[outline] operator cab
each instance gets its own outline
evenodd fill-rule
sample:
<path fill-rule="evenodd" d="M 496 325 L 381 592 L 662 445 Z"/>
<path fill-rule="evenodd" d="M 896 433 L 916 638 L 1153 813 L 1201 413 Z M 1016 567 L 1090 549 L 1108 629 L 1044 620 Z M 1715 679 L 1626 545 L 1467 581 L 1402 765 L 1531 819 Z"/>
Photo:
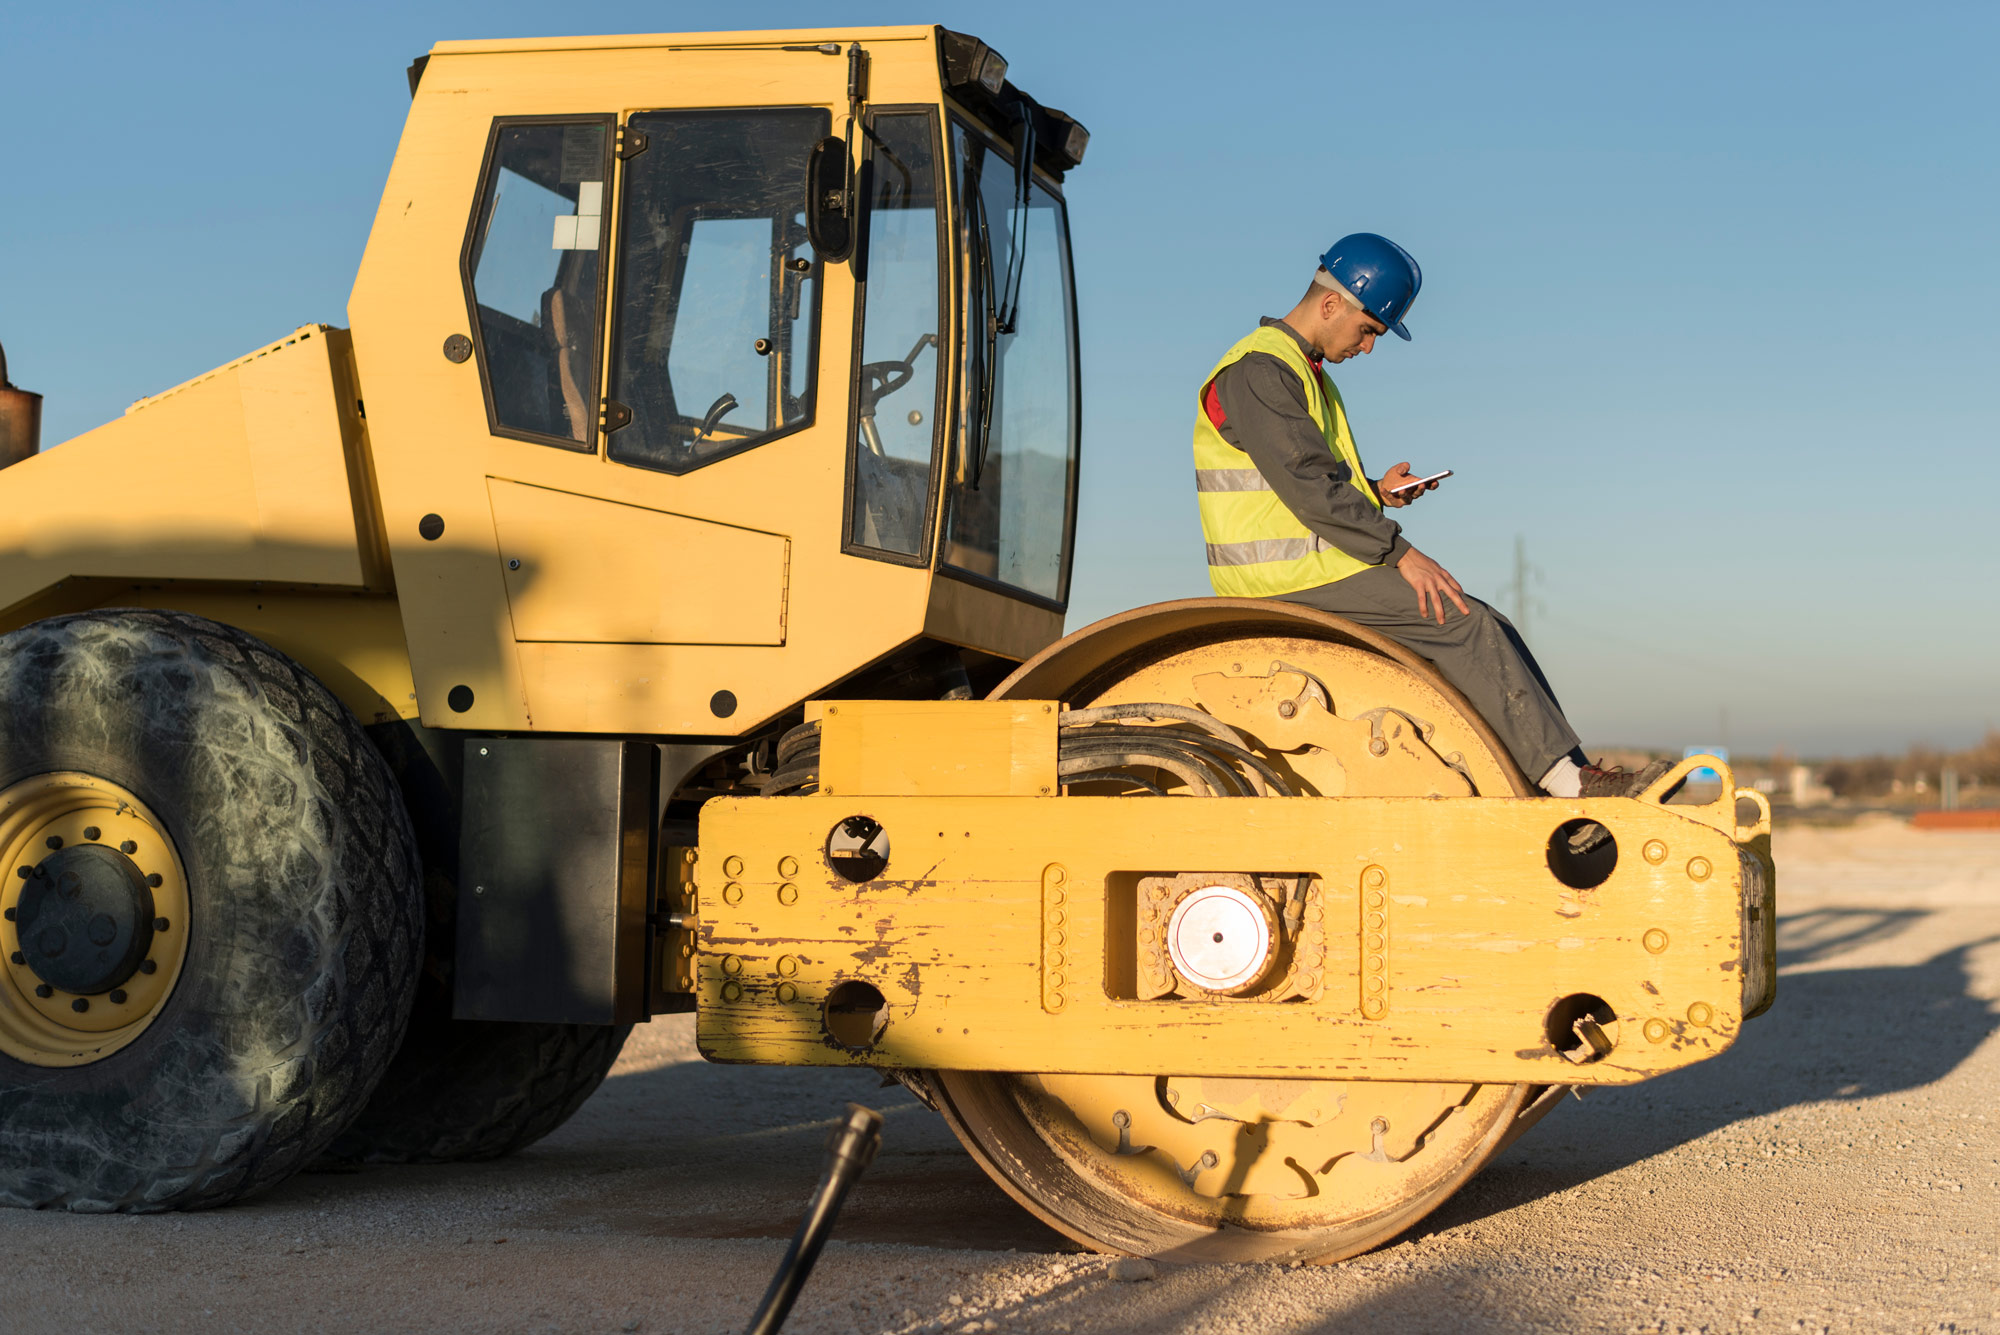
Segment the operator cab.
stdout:
<path fill-rule="evenodd" d="M 410 297 L 389 275 L 411 227 L 401 200 L 450 192 L 412 142 L 482 138 L 459 258 L 466 338 L 445 353 L 477 372 L 482 422 L 419 438 L 393 438 L 418 413 L 377 414 L 376 443 L 400 596 L 421 602 L 449 548 L 416 532 L 418 515 L 445 513 L 416 473 L 490 512 L 497 560 L 485 584 L 511 645 L 440 634 L 438 615 L 405 603 L 425 721 L 444 726 L 738 735 L 796 701 L 912 650 L 950 646 L 982 662 L 1018 663 L 1060 635 L 1071 557 L 1080 426 L 1076 310 L 1063 177 L 1081 161 L 1088 133 L 1007 82 L 1005 61 L 977 39 L 933 27 L 862 32 L 611 39 L 624 49 L 581 46 L 535 88 L 511 84 L 505 43 L 445 43 L 411 69 L 416 103 L 355 294 L 357 350 L 371 402 L 410 379 L 390 349 L 397 320 L 360 318 L 371 304 Z M 574 688 L 577 673 L 609 670 L 643 688 L 616 719 Z M 427 374 L 433 405 L 462 388 L 431 347 L 401 354 Z"/>

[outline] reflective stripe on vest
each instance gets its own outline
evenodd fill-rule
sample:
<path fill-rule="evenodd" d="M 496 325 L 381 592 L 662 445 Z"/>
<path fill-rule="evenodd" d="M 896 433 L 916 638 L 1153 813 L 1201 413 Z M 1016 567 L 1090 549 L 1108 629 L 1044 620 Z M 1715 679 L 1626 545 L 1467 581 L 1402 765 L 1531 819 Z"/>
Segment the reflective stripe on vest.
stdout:
<path fill-rule="evenodd" d="M 1217 468 L 1196 470 L 1196 484 L 1198 492 L 1223 492 L 1272 491 L 1270 485 L 1257 468 Z"/>
<path fill-rule="evenodd" d="M 1242 339 L 1225 354 L 1198 391 L 1193 446 L 1199 509 L 1205 537 L 1212 586 L 1223 596 L 1273 596 L 1330 583 L 1371 567 L 1312 532 L 1285 507 L 1246 453 L 1229 444 L 1201 407 L 1201 396 L 1220 373 L 1251 352 L 1273 354 L 1301 376 L 1310 413 L 1347 478 L 1379 510 L 1381 502 L 1367 482 L 1336 387 L 1310 364 L 1294 339 L 1282 328 L 1265 326 Z"/>
<path fill-rule="evenodd" d="M 1318 551 L 1330 548 L 1330 544 L 1316 534 L 1308 538 L 1284 538 L 1255 540 L 1223 544 L 1207 543 L 1207 561 L 1210 566 L 1242 566 L 1303 559 Z"/>

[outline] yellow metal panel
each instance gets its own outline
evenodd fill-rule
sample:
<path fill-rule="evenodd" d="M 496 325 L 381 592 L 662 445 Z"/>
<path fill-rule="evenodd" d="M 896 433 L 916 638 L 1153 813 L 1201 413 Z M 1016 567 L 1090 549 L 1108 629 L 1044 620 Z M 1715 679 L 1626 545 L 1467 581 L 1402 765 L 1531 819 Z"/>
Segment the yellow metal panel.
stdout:
<path fill-rule="evenodd" d="M 845 701 L 808 704 L 805 717 L 821 724 L 822 744 L 819 789 L 824 794 L 852 795 L 921 792 L 934 795 L 1007 794 L 1021 796 L 1048 796 L 1056 786 L 1057 706 L 1049 701 L 953 702 L 949 707 L 950 743 L 939 746 L 935 730 L 940 720 L 937 702 Z"/>
<path fill-rule="evenodd" d="M 0 608 L 18 607 L 67 577 L 96 577 L 280 582 L 358 587 L 364 584 L 342 418 L 354 412 L 338 393 L 331 330 L 310 325 L 275 344 L 132 407 L 125 416 L 0 473 L 0 499 L 11 519 L 0 539 Z"/>
<path fill-rule="evenodd" d="M 488 485 L 515 637 L 519 640 L 600 643 L 771 645 L 783 644 L 788 542 L 783 536 L 494 478 Z"/>
<path fill-rule="evenodd" d="M 703 809 L 700 875 L 699 1043 L 713 1060 L 988 1070 L 1553 1083 L 1629 1083 L 1703 1059 L 1729 1046 L 1743 1018 L 1747 969 L 1769 927 L 1747 911 L 1764 896 L 1755 862 L 1710 822 L 1637 800 L 1350 798 L 850 798 L 839 796 L 716 800 Z M 1137 877 L 1182 871 L 1311 873 L 1326 911 L 1325 988 L 1316 1001 L 1139 1000 L 1119 993 Z M 1613 830 L 1621 853 L 1610 879 L 1590 891 L 1567 888 L 1548 871 L 1548 842 L 1559 825 L 1585 816 Z M 1557 1000 L 1582 993 L 1605 999 L 1618 1015 L 1609 1056 L 1574 1066 L 1549 1043 L 1545 1027 Z M 828 1042 L 821 1011 L 832 986 L 850 978 L 876 986 L 888 1001 L 888 1028 L 872 1050 L 844 1050 Z M 880 821 L 891 841 L 886 878 L 853 885 L 832 870 L 823 850 L 836 823 L 858 813 Z M 1385 900 L 1380 926 L 1367 913 L 1371 892 Z"/>
<path fill-rule="evenodd" d="M 243 364 L 234 372 L 241 401 L 260 537 L 340 554 L 338 569 L 330 569 L 320 582 L 358 584 L 363 583 L 341 426 L 342 413 L 333 401 L 333 373 L 328 357 L 330 345 L 322 334 L 283 355 L 266 356 Z"/>

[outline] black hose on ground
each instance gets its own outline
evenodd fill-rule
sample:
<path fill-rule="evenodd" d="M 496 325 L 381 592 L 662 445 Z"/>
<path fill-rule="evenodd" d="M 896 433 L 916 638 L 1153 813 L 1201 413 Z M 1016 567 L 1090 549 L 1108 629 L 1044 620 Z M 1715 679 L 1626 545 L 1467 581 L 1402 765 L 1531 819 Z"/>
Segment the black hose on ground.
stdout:
<path fill-rule="evenodd" d="M 880 1145 L 881 1113 L 849 1102 L 844 1119 L 829 1136 L 826 1165 L 800 1225 L 747 1330 L 747 1335 L 774 1335 L 782 1325 L 811 1272 L 849 1189 L 875 1157 Z"/>

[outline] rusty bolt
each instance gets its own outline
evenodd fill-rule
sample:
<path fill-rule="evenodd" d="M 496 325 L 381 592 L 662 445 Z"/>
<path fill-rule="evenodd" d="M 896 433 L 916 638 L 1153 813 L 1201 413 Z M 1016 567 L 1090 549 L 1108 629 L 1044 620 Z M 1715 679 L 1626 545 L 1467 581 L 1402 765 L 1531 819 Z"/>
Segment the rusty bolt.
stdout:
<path fill-rule="evenodd" d="M 95 842 L 100 838 L 101 832 L 100 828 L 96 826 L 87 826 L 84 831 L 84 836 L 87 841 Z"/>
<path fill-rule="evenodd" d="M 1369 748 L 1372 754 L 1379 757 L 1387 754 L 1388 746 L 1386 739 L 1377 737 L 1371 740 Z"/>
<path fill-rule="evenodd" d="M 129 856 L 135 854 L 138 846 L 134 840 L 124 840 L 119 846 L 119 851 Z"/>
<path fill-rule="evenodd" d="M 1281 718 L 1292 719 L 1297 713 L 1297 703 L 1292 700 L 1284 700 L 1277 705 L 1277 712 Z"/>

